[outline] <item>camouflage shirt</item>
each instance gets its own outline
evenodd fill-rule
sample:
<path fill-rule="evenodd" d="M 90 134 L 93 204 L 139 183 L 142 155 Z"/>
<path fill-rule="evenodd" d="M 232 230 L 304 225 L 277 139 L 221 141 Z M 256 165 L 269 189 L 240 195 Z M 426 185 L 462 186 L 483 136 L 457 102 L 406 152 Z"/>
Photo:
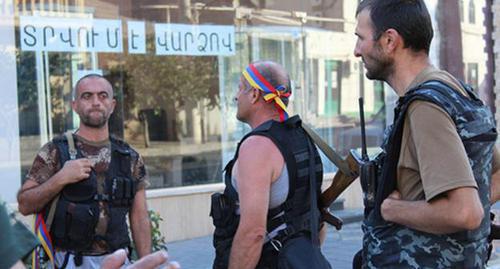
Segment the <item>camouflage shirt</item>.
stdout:
<path fill-rule="evenodd" d="M 107 140 L 99 142 L 94 142 L 86 140 L 80 136 L 76 136 L 75 145 L 81 152 L 83 156 L 91 160 L 93 167 L 95 171 L 98 184 L 98 188 L 100 192 L 104 189 L 104 186 L 108 168 L 111 161 L 111 142 Z M 32 180 L 40 184 L 45 182 L 61 169 L 58 150 L 56 145 L 51 141 L 44 145 L 40 150 L 35 158 L 34 162 L 26 177 L 26 180 Z M 137 181 L 137 190 L 145 189 L 149 184 L 143 159 L 137 153 L 138 158 L 132 160 L 131 166 L 133 178 Z M 100 203 L 100 216 L 96 228 L 96 235 L 105 235 L 109 218 L 107 208 L 102 201 Z M 96 241 L 93 245 L 93 250 L 97 253 L 101 253 L 107 250 L 106 244 L 102 241 Z"/>

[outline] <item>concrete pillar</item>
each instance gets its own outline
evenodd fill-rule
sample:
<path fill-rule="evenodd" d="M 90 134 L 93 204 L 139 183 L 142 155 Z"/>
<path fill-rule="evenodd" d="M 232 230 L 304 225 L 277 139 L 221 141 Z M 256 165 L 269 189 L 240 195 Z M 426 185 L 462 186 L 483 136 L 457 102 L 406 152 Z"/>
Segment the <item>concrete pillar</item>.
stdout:
<path fill-rule="evenodd" d="M 494 80 L 493 85 L 495 96 L 495 107 L 500 107 L 500 82 L 499 84 L 500 78 L 500 27 L 494 27 L 492 32 L 493 46 L 494 60 L 495 58 L 494 65 Z M 493 0 L 492 9 L 493 17 L 493 21 L 492 25 L 500 25 L 500 0 Z M 495 117 L 498 123 L 500 119 L 500 109 L 497 109 L 496 112 Z"/>
<path fill-rule="evenodd" d="M 440 47 L 440 68 L 446 70 L 451 74 L 464 81 L 464 71 L 462 39 L 462 30 L 460 26 L 459 5 L 457 0 L 448 0 L 446 1 L 438 1 L 438 9 L 437 19 L 439 27 L 441 33 L 446 35 L 446 38 L 441 38 Z"/>

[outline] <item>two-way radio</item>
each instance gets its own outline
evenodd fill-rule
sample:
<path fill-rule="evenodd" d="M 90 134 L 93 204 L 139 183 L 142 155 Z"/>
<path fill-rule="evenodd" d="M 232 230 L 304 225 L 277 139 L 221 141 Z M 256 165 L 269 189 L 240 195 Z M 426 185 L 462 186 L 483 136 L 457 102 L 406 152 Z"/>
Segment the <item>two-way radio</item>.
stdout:
<path fill-rule="evenodd" d="M 361 134 L 361 158 L 359 161 L 359 171 L 361 186 L 363 191 L 365 210 L 365 215 L 373 208 L 374 204 L 376 189 L 376 185 L 377 167 L 376 163 L 372 160 L 370 160 L 367 152 L 366 135 L 365 123 L 364 114 L 364 101 L 362 96 L 359 99 L 360 122 Z"/>

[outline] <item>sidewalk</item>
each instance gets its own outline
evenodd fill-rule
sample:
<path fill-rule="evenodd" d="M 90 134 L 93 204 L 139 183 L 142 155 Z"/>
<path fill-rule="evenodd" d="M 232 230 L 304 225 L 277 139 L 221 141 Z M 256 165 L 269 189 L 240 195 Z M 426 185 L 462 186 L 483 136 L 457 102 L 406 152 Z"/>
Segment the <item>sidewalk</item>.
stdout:
<path fill-rule="evenodd" d="M 330 262 L 333 268 L 338 269 L 347 268 L 352 268 L 352 257 L 361 247 L 361 242 L 362 234 L 359 222 L 344 225 L 341 231 L 337 231 L 332 226 L 328 227 L 327 239 L 322 249 L 324 254 Z M 183 269 L 211 269 L 214 256 L 214 249 L 212 245 L 212 237 L 208 236 L 189 240 L 173 242 L 168 244 L 169 252 L 169 256 L 180 263 Z"/>
<path fill-rule="evenodd" d="M 361 248 L 362 235 L 360 222 L 356 222 L 344 225 L 341 231 L 337 231 L 332 226 L 328 227 L 327 239 L 322 249 L 324 254 L 330 262 L 334 269 L 348 269 L 352 268 L 352 258 L 357 251 Z M 212 238 L 210 236 L 189 240 L 173 242 L 168 245 L 169 251 L 169 255 L 173 260 L 177 260 L 181 265 L 183 269 L 211 269 L 214 256 L 214 250 L 212 246 Z M 500 269 L 500 244 L 496 244 L 495 250 L 487 267 L 489 269 Z"/>

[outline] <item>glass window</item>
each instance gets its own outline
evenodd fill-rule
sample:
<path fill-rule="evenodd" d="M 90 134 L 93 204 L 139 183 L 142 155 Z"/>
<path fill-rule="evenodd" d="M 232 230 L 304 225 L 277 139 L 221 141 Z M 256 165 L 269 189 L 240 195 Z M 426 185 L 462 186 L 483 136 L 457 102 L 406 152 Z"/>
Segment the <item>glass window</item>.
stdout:
<path fill-rule="evenodd" d="M 467 74 L 466 78 L 466 82 L 471 85 L 474 89 L 478 89 L 478 64 L 476 63 L 468 63 L 466 66 Z"/>
<path fill-rule="evenodd" d="M 476 16 L 475 12 L 476 12 L 474 0 L 469 0 L 469 23 L 474 24 L 476 23 Z"/>
<path fill-rule="evenodd" d="M 73 130 L 79 126 L 78 118 L 71 109 L 72 89 L 79 77 L 91 72 L 101 73 L 113 83 L 117 105 L 110 122 L 110 130 L 136 148 L 145 160 L 153 188 L 193 185 L 222 182 L 222 167 L 233 155 L 237 142 L 250 128 L 237 121 L 234 98 L 241 72 L 250 61 L 269 59 L 281 64 L 289 71 L 293 86 L 290 108 L 293 114 L 298 114 L 330 144 L 342 154 L 360 146 L 360 128 L 357 97 L 364 97 L 368 147 L 379 147 L 386 124 L 386 115 L 393 104 L 384 101 L 392 98 L 387 93 L 392 91 L 387 85 L 366 79 L 362 62 L 353 55 L 356 38 L 354 34 L 357 1 L 301 1 L 297 0 L 251 1 L 205 0 L 195 1 L 159 0 L 136 1 L 128 0 L 79 0 L 57 1 L 17 0 L 16 5 L 16 46 L 21 152 L 21 171 L 25 174 L 40 146 L 66 130 Z M 480 86 L 485 73 L 486 54 L 467 46 L 483 42 L 482 33 L 462 30 L 463 62 L 467 63 L 467 81 Z M 468 7 L 469 21 L 481 20 L 482 13 L 475 14 L 474 2 L 470 1 Z M 436 3 L 427 0 L 431 16 L 437 16 Z M 436 51 L 443 48 L 433 44 L 431 58 L 436 64 Z M 325 172 L 333 172 L 337 168 L 325 161 Z M 463 1 L 458 1 L 461 19 L 464 11 Z M 442 33 L 440 39 L 447 39 Z"/>

